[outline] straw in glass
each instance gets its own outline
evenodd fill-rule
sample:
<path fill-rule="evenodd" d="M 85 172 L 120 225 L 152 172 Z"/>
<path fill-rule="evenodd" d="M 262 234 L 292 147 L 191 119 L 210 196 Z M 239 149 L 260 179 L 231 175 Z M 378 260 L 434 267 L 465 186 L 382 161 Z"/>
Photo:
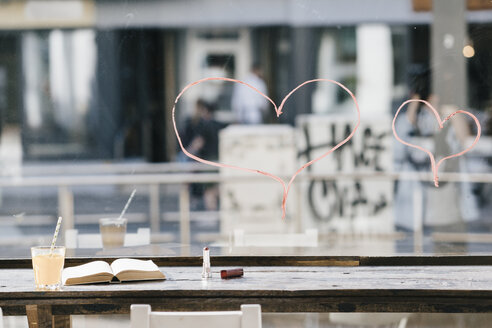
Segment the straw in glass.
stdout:
<path fill-rule="evenodd" d="M 54 254 L 53 253 L 53 252 L 57 238 L 60 228 L 62 220 L 62 219 L 61 215 L 58 219 L 56 227 L 52 241 L 50 251 L 50 255 Z"/>
<path fill-rule="evenodd" d="M 131 194 L 128 200 L 119 217 L 121 219 L 125 213 L 129 206 L 136 192 L 136 189 L 134 189 Z"/>

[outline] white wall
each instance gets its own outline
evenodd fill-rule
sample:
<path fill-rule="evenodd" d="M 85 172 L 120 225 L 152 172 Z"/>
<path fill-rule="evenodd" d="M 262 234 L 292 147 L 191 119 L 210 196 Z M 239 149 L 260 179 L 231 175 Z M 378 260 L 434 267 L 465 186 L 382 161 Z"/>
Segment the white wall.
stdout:
<path fill-rule="evenodd" d="M 287 201 L 287 217 L 283 221 L 281 209 L 283 190 L 281 183 L 263 175 L 225 168 L 219 171 L 224 178 L 237 177 L 237 181 L 221 183 L 220 191 L 221 229 L 222 234 L 227 235 L 235 229 L 243 229 L 247 232 L 286 232 L 291 230 L 294 219 L 297 218 L 295 189 L 290 192 Z M 265 171 L 281 177 L 290 177 L 296 170 L 294 128 L 286 125 L 232 125 L 220 131 L 220 145 L 219 154 L 220 162 L 233 165 Z"/>

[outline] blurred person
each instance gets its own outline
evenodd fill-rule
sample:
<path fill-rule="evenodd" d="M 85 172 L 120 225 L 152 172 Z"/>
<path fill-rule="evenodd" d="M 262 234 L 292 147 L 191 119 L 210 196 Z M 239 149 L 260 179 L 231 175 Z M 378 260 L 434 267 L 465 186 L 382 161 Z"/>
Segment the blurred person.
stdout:
<path fill-rule="evenodd" d="M 264 122 L 263 118 L 268 107 L 269 101 L 247 86 L 240 84 L 235 84 L 232 96 L 231 105 L 233 111 L 236 117 L 236 122 L 240 124 L 260 124 Z M 262 93 L 267 95 L 267 88 L 263 78 L 261 66 L 257 63 L 252 65 L 250 74 L 242 81 L 252 86 Z"/>
<path fill-rule="evenodd" d="M 490 151 L 490 144 L 492 141 L 492 100 L 485 105 L 485 110 L 473 112 L 481 124 L 482 130 L 482 137 L 476 150 L 466 160 L 467 168 L 474 173 L 490 173 L 492 165 L 492 155 Z M 471 198 L 477 202 L 480 213 L 478 219 L 467 222 L 469 232 L 492 232 L 492 218 L 490 214 L 492 211 L 492 202 L 489 201 L 492 199 L 492 184 L 488 183 L 469 183 Z M 477 131 L 475 124 L 470 123 L 469 129 L 473 137 Z"/>
<path fill-rule="evenodd" d="M 193 115 L 186 119 L 183 131 L 180 133 L 183 145 L 189 152 L 195 155 L 208 160 L 216 160 L 218 157 L 218 132 L 222 127 L 222 125 L 214 119 L 214 113 L 215 107 L 201 98 L 196 101 L 195 108 Z M 183 162 L 192 161 L 192 159 L 188 157 L 181 151 L 178 156 L 179 160 Z"/>
<path fill-rule="evenodd" d="M 395 180 L 394 217 L 395 228 L 400 231 L 410 232 L 414 230 L 414 221 L 416 217 L 424 215 L 421 213 L 414 213 L 415 209 L 415 196 L 422 195 L 422 199 L 418 202 L 423 202 L 425 197 L 423 195 L 425 189 L 420 181 L 416 180 Z M 406 172 L 419 171 L 427 169 L 428 159 L 425 153 L 419 153 L 411 150 L 410 148 L 395 140 L 393 144 L 394 156 L 394 165 L 395 171 Z M 421 134 L 417 124 L 417 119 L 421 103 L 413 102 L 408 104 L 405 112 L 401 114 L 395 124 L 395 129 L 403 140 L 408 140 L 413 137 Z M 420 67 L 410 67 L 416 71 L 411 71 L 412 78 L 411 83 L 411 99 L 428 99 L 430 87 L 429 84 L 429 71 Z"/>
<path fill-rule="evenodd" d="M 459 183 L 440 181 L 439 188 L 435 188 L 432 181 L 407 180 L 396 181 L 395 188 L 395 225 L 398 230 L 411 231 L 415 229 L 414 222 L 415 217 L 421 217 L 424 231 L 429 232 L 464 232 L 468 230 L 469 223 L 479 219 L 480 215 L 477 197 L 472 193 L 471 183 L 464 181 Z M 474 134 L 466 120 L 462 115 L 455 116 L 448 124 L 444 124 L 444 128 L 437 132 L 437 122 L 435 116 L 423 103 L 413 102 L 407 105 L 406 111 L 397 121 L 395 127 L 402 139 L 413 142 L 431 150 L 436 158 L 436 162 L 442 157 L 461 151 L 467 143 L 468 138 Z M 405 172 L 417 171 L 422 172 L 430 172 L 430 163 L 428 155 L 422 151 L 411 148 L 395 141 L 394 150 L 395 170 Z M 455 106 L 445 105 L 439 105 L 439 98 L 429 93 L 428 74 L 415 77 L 411 98 L 416 100 L 425 99 L 436 109 L 443 118 L 456 110 Z M 467 172 L 467 156 L 445 161 L 439 169 L 439 173 L 448 172 Z M 415 213 L 415 202 L 422 204 L 422 213 Z"/>
<path fill-rule="evenodd" d="M 190 118 L 186 119 L 183 130 L 180 133 L 183 145 L 188 152 L 206 160 L 216 161 L 218 158 L 218 134 L 220 129 L 224 127 L 221 123 L 217 122 L 214 117 L 215 106 L 201 98 L 196 101 L 194 113 Z M 215 184 L 191 184 L 190 188 L 192 208 L 196 210 L 204 209 L 209 210 L 216 210 L 218 207 L 218 186 Z M 180 150 L 178 154 L 178 162 L 189 162 L 194 161 Z"/>

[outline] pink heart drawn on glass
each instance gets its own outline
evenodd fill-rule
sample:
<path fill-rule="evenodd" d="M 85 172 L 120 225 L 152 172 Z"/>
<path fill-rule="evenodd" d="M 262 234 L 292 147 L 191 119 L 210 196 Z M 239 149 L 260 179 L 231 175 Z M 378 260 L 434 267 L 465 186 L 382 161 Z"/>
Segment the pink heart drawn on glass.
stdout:
<path fill-rule="evenodd" d="M 229 168 L 240 170 L 248 172 L 257 173 L 267 176 L 281 183 L 283 189 L 282 212 L 282 219 L 285 219 L 286 211 L 285 209 L 287 197 L 291 186 L 297 175 L 306 168 L 316 162 L 322 159 L 340 147 L 352 138 L 360 124 L 360 110 L 355 96 L 349 89 L 342 84 L 336 81 L 327 79 L 316 79 L 305 81 L 296 87 L 286 95 L 279 106 L 271 99 L 254 87 L 242 81 L 229 78 L 213 77 L 209 77 L 191 83 L 185 86 L 175 99 L 175 103 L 172 110 L 172 117 L 174 129 L 181 149 L 185 155 L 199 162 L 218 167 Z M 339 86 L 347 92 L 353 99 L 357 112 L 357 121 L 356 125 L 350 134 L 343 140 L 328 151 L 316 158 L 302 165 L 292 176 L 287 184 L 279 177 L 271 173 L 255 169 L 241 167 L 233 165 L 219 163 L 203 159 L 188 152 L 183 145 L 177 128 L 175 117 L 175 111 L 176 105 L 184 93 L 190 88 L 200 83 L 214 80 L 218 80 L 238 83 L 250 88 L 268 100 L 274 107 L 277 117 L 281 115 L 285 103 L 290 96 L 300 88 L 307 84 L 317 82 L 330 82 Z"/>
<path fill-rule="evenodd" d="M 398 109 L 395 115 L 392 123 L 392 127 L 393 133 L 396 139 L 403 144 L 413 148 L 418 149 L 427 153 L 430 159 L 431 163 L 431 167 L 434 179 L 434 183 L 436 187 L 439 187 L 438 172 L 439 167 L 445 160 L 463 155 L 472 149 L 477 143 L 480 137 L 481 133 L 481 126 L 478 120 L 474 115 L 467 111 L 462 110 L 458 110 L 454 112 L 449 115 L 442 121 L 436 109 L 428 102 L 424 100 L 418 99 L 411 99 L 402 103 Z M 432 111 L 435 116 L 438 123 L 440 129 L 444 128 L 443 124 L 451 118 L 457 114 L 464 114 L 470 116 L 474 121 L 477 127 L 477 131 L 475 139 L 473 143 L 468 147 L 462 151 L 445 157 L 439 160 L 436 164 L 434 155 L 427 149 L 422 147 L 405 141 L 400 138 L 397 133 L 395 127 L 395 123 L 398 115 L 401 109 L 407 104 L 412 102 L 419 102 L 424 104 Z"/>

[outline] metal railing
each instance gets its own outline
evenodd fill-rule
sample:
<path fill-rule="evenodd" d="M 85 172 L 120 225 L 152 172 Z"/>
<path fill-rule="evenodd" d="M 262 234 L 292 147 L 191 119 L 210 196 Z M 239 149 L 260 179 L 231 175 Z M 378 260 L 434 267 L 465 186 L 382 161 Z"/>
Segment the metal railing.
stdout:
<path fill-rule="evenodd" d="M 64 218 L 63 230 L 73 229 L 75 224 L 74 203 L 72 188 L 77 186 L 128 185 L 148 186 L 149 200 L 150 226 L 152 233 L 160 231 L 161 218 L 159 186 L 164 185 L 179 185 L 179 206 L 180 240 L 182 244 L 190 244 L 190 198 L 188 188 L 189 183 L 210 183 L 237 182 L 254 183 L 267 178 L 260 175 L 247 174 L 239 176 L 229 176 L 221 175 L 216 169 L 197 163 L 184 163 L 144 164 L 106 164 L 66 166 L 51 166 L 23 169 L 23 176 L 0 177 L 0 187 L 56 187 L 58 199 L 58 214 Z M 376 180 L 415 180 L 431 182 L 433 178 L 430 173 L 411 172 L 361 172 L 345 173 L 341 172 L 325 174 L 305 172 L 297 177 L 296 182 L 315 180 L 363 179 Z M 492 183 L 492 173 L 439 173 L 440 181 L 458 182 L 463 181 L 481 183 Z M 416 231 L 421 233 L 422 229 L 420 220 Z M 297 192 L 299 204 L 301 194 Z M 300 223 L 301 218 L 296 218 Z"/>

